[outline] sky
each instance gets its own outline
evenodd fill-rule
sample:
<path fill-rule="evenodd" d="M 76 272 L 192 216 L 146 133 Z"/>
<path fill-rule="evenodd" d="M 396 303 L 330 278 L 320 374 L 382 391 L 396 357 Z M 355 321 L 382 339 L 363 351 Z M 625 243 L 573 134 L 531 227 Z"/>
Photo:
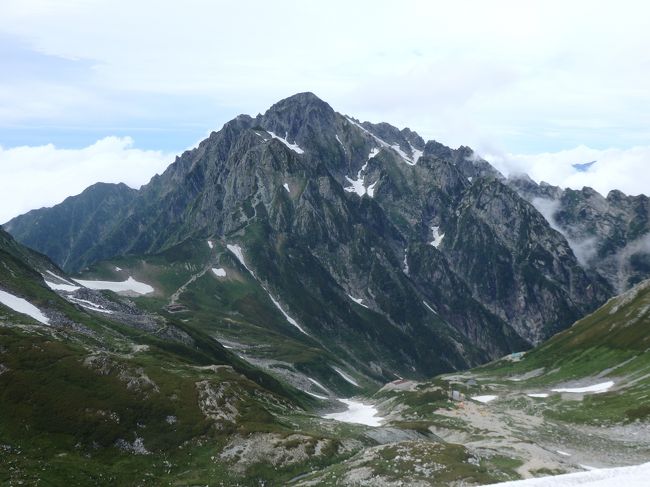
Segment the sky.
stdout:
<path fill-rule="evenodd" d="M 0 5 L 0 141 L 0 222 L 33 208 L 52 205 L 97 181 L 120 182 L 137 188 L 166 167 L 179 154 L 240 113 L 256 114 L 295 92 L 312 91 L 338 111 L 361 119 L 415 129 L 426 139 L 434 139 L 451 146 L 469 145 L 505 173 L 526 172 L 536 180 L 569 187 L 591 186 L 604 194 L 615 187 L 631 194 L 650 193 L 650 177 L 646 177 L 650 154 L 650 3 L 639 1 L 414 1 L 269 1 L 61 0 L 1 0 Z M 597 161 L 587 172 L 578 173 L 571 164 Z"/>

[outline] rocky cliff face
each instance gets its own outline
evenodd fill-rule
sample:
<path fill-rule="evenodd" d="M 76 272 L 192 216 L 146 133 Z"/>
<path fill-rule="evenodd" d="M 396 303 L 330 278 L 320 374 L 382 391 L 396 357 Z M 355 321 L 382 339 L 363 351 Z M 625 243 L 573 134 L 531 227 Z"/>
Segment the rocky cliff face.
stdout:
<path fill-rule="evenodd" d="M 400 373 L 426 373 L 462 367 L 538 342 L 603 302 L 611 291 L 606 283 L 582 269 L 565 237 L 553 229 L 536 208 L 503 183 L 503 177 L 469 148 L 450 149 L 434 141 L 424 142 L 415 132 L 382 124 L 363 123 L 337 113 L 311 93 L 302 93 L 279 102 L 257 118 L 241 115 L 175 160 L 166 171 L 137 192 L 110 186 L 105 205 L 97 205 L 92 189 L 53 208 L 38 210 L 12 220 L 6 227 L 20 241 L 47 254 L 66 269 L 74 271 L 100 260 L 127 254 L 147 254 L 164 250 L 190 237 L 213 238 L 225 245 L 239 245 L 250 271 L 315 338 L 378 372 L 388 363 Z M 43 230 L 56 222 L 63 232 Z"/>
<path fill-rule="evenodd" d="M 542 213 L 552 226 L 565 236 L 570 246 L 584 268 L 603 277 L 616 292 L 622 292 L 639 282 L 650 277 L 650 201 L 646 195 L 629 196 L 615 190 L 604 197 L 587 186 L 581 190 L 563 189 L 543 183 L 538 184 L 527 177 L 511 178 L 507 183 L 523 197 L 529 201 Z"/>

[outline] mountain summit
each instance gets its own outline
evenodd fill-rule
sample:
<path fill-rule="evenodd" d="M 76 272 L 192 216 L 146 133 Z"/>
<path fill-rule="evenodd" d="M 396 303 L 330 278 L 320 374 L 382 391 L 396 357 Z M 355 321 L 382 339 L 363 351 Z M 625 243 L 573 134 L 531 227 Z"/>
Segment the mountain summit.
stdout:
<path fill-rule="evenodd" d="M 274 300 L 276 319 L 293 325 L 278 331 L 330 353 L 361 375 L 379 380 L 462 368 L 538 343 L 603 303 L 612 293 L 612 283 L 580 262 L 568 240 L 492 166 L 467 147 L 451 149 L 435 141 L 425 142 L 416 132 L 382 123 L 374 124 L 339 114 L 312 93 L 301 93 L 280 101 L 257 118 L 241 115 L 177 158 L 166 170 L 136 192 L 121 185 L 97 185 L 51 209 L 38 209 L 14 219 L 4 226 L 17 240 L 51 257 L 59 265 L 71 273 L 126 258 L 148 262 L 153 256 L 174 254 L 175 260 L 199 241 L 211 240 L 217 261 L 232 268 L 251 289 L 246 306 L 226 310 L 224 296 L 233 294 L 235 283 L 218 285 L 201 303 L 218 316 L 210 326 L 215 334 L 227 331 L 233 313 L 250 324 L 268 329 L 269 314 L 259 313 L 259 299 Z M 179 294 L 188 309 L 198 304 Z"/>

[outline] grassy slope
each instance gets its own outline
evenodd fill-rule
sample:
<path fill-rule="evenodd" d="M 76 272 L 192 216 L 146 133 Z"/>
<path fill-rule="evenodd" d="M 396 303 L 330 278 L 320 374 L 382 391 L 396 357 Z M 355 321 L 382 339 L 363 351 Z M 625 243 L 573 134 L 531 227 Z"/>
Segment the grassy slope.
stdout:
<path fill-rule="evenodd" d="M 313 466 L 341 459 L 337 451 L 341 439 L 351 437 L 346 429 L 328 433 L 305 411 L 314 404 L 314 399 L 288 387 L 236 357 L 199 329 L 172 318 L 167 323 L 186 332 L 193 341 L 191 345 L 165 340 L 85 312 L 64 300 L 45 286 L 39 273 L 9 252 L 0 253 L 1 287 L 32 302 L 48 314 L 55 313 L 69 320 L 60 325 L 42 326 L 25 316 L 0 305 L 0 483 L 24 482 L 36 485 L 87 484 L 124 485 L 165 485 L 195 483 L 257 485 L 260 478 L 284 480 Z M 274 469 L 271 465 L 253 465 L 245 478 L 230 467 L 229 462 L 214 460 L 229 440 L 255 433 L 272 433 L 286 438 L 295 432 L 295 421 L 300 421 L 305 442 L 327 441 L 330 449 L 328 457 L 316 455 Z M 200 407 L 200 381 L 221 394 L 216 400 L 216 411 L 237 411 L 230 417 L 211 417 Z M 140 441 L 149 454 L 137 454 L 127 450 Z"/>
<path fill-rule="evenodd" d="M 552 396 L 547 414 L 564 420 L 590 423 L 647 420 L 650 416 L 650 404 L 647 399 L 650 393 L 650 293 L 650 281 L 645 281 L 623 295 L 613 298 L 600 309 L 575 323 L 572 327 L 558 334 L 526 355 L 520 362 L 499 361 L 478 369 L 476 371 L 502 380 L 543 368 L 543 373 L 520 382 L 509 382 L 510 386 L 516 384 L 522 388 L 546 390 L 558 384 L 581 381 L 593 384 L 613 380 L 616 385 L 607 393 L 585 395 L 582 402 L 563 401 L 557 396 Z"/>

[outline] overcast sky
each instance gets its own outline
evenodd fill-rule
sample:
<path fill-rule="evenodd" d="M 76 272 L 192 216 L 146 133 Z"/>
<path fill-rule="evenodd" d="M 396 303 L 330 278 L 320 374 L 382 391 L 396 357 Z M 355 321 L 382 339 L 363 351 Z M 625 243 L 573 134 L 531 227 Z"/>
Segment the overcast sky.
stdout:
<path fill-rule="evenodd" d="M 4 0 L 0 1 L 0 147 L 0 223 L 31 208 L 51 205 L 97 181 L 124 182 L 136 188 L 169 164 L 175 156 L 239 113 L 258 114 L 280 99 L 300 91 L 313 91 L 338 111 L 366 120 L 390 122 L 452 146 L 469 145 L 504 171 L 528 172 L 535 179 L 579 188 L 587 184 L 604 193 L 616 187 L 630 193 L 650 193 L 650 8 L 648 2 L 514 1 L 270 1 Z M 577 173 L 570 164 L 597 161 L 587 173 Z"/>

